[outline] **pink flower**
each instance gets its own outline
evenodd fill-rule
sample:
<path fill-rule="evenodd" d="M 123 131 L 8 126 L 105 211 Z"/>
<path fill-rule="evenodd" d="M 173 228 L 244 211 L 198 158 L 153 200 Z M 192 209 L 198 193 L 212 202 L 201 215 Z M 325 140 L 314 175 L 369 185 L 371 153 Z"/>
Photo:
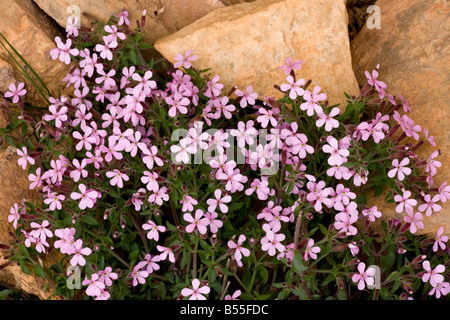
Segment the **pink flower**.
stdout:
<path fill-rule="evenodd" d="M 97 73 L 102 76 L 101 77 L 97 77 L 94 81 L 98 84 L 104 83 L 104 88 L 108 90 L 114 88 L 116 85 L 116 83 L 114 79 L 116 72 L 114 69 L 112 69 L 107 73 L 105 73 L 103 69 L 97 71 Z"/>
<path fill-rule="evenodd" d="M 238 97 L 242 97 L 240 101 L 240 106 L 243 108 L 247 107 L 247 105 L 254 105 L 258 96 L 258 94 L 254 92 L 253 93 L 253 88 L 252 86 L 248 86 L 245 93 L 243 92 L 239 89 L 236 90 L 235 93 Z"/>
<path fill-rule="evenodd" d="M 312 116 L 314 112 L 314 111 L 318 114 L 323 113 L 323 109 L 322 108 L 319 104 L 320 101 L 324 101 L 328 98 L 327 97 L 324 93 L 319 93 L 321 89 L 321 87 L 316 85 L 312 94 L 309 90 L 305 90 L 303 97 L 306 102 L 300 105 L 300 109 L 304 111 L 306 110 L 308 116 Z"/>
<path fill-rule="evenodd" d="M 434 136 L 432 136 L 430 135 L 428 130 L 427 129 L 423 129 L 424 134 L 425 136 L 424 140 L 428 141 L 433 147 L 436 147 L 437 146 L 435 140 Z"/>
<path fill-rule="evenodd" d="M 156 241 L 160 240 L 159 239 L 159 232 L 164 232 L 166 231 L 166 227 L 162 226 L 159 226 L 151 220 L 150 219 L 147 223 L 142 225 L 142 229 L 145 230 L 149 230 L 147 233 L 147 237 L 149 240 L 153 239 Z"/>
<path fill-rule="evenodd" d="M 9 88 L 10 91 L 6 92 L 4 95 L 5 98 L 13 98 L 12 102 L 14 103 L 18 103 L 20 98 L 20 96 L 24 96 L 27 92 L 26 88 L 25 90 L 24 88 L 25 84 L 22 82 L 21 84 L 20 82 L 16 88 L 15 84 L 10 84 L 8 88 Z"/>
<path fill-rule="evenodd" d="M 92 128 L 86 126 L 84 129 L 84 135 L 82 135 L 77 131 L 73 132 L 73 137 L 79 141 L 75 147 L 79 152 L 82 148 L 84 148 L 88 151 L 92 149 L 92 144 L 96 143 L 96 138 L 93 136 L 91 136 L 92 132 Z"/>
<path fill-rule="evenodd" d="M 37 187 L 38 188 L 42 185 L 41 170 L 40 166 L 39 168 L 36 169 L 36 174 L 29 174 L 28 179 L 28 180 L 32 182 L 31 184 L 30 182 L 29 189 L 31 190 Z"/>
<path fill-rule="evenodd" d="M 379 75 L 377 70 L 373 70 L 371 75 L 368 71 L 365 71 L 365 74 L 368 80 L 369 85 L 374 86 L 376 89 L 380 94 L 380 98 L 383 99 L 385 94 L 385 90 L 387 87 L 387 85 L 383 82 L 377 79 L 377 78 Z"/>
<path fill-rule="evenodd" d="M 100 57 L 104 59 L 111 60 L 113 59 L 113 54 L 111 50 L 117 48 L 118 45 L 117 41 L 113 40 L 109 41 L 109 37 L 103 36 L 104 45 L 98 43 L 95 47 L 95 51 L 100 52 Z"/>
<path fill-rule="evenodd" d="M 425 195 L 424 199 L 426 203 L 419 206 L 418 210 L 423 213 L 425 210 L 426 212 L 426 216 L 430 216 L 433 212 L 439 212 L 442 208 L 443 207 L 435 203 L 440 201 L 440 195 L 435 195 L 431 200 L 431 196 L 432 195 L 428 194 L 426 195 Z"/>
<path fill-rule="evenodd" d="M 170 248 L 158 245 L 157 246 L 157 250 L 160 252 L 162 252 L 159 256 L 161 260 L 162 261 L 168 258 L 170 262 L 175 263 L 175 258 L 174 254 Z"/>
<path fill-rule="evenodd" d="M 44 203 L 49 204 L 49 209 L 53 211 L 54 210 L 61 210 L 62 208 L 61 200 L 62 201 L 66 200 L 64 195 L 59 195 L 53 192 L 49 192 L 51 193 L 48 193 L 47 198 L 44 199 Z"/>
<path fill-rule="evenodd" d="M 317 259 L 317 255 L 315 255 L 321 251 L 320 247 L 316 246 L 314 248 L 314 240 L 309 238 L 307 246 L 305 249 L 304 254 L 304 258 L 307 262 L 310 256 L 312 259 Z"/>
<path fill-rule="evenodd" d="M 276 127 L 278 123 L 277 119 L 274 116 L 274 114 L 278 113 L 278 109 L 268 110 L 265 109 L 261 107 L 260 109 L 259 107 L 259 112 L 261 115 L 257 117 L 257 121 L 260 123 L 263 128 L 266 128 L 267 127 L 269 123 L 274 127 Z"/>
<path fill-rule="evenodd" d="M 115 170 L 106 172 L 106 176 L 109 178 L 111 178 L 110 182 L 111 186 L 115 186 L 116 184 L 119 188 L 123 188 L 123 180 L 128 181 L 129 181 L 129 177 L 125 173 L 121 173 L 118 169 L 113 169 Z"/>
<path fill-rule="evenodd" d="M 336 220 L 334 224 L 335 229 L 339 231 L 340 232 L 344 232 L 348 235 L 355 235 L 358 233 L 357 228 L 352 225 L 354 223 L 358 220 L 358 215 L 356 214 L 352 214 L 340 213 L 335 216 L 335 220 Z"/>
<path fill-rule="evenodd" d="M 406 112 L 411 112 L 411 110 L 407 101 L 408 100 L 405 100 L 401 94 L 398 94 L 398 95 L 400 98 L 402 102 L 403 106 L 403 111 Z"/>
<path fill-rule="evenodd" d="M 95 273 L 91 275 L 91 279 L 86 278 L 82 283 L 83 287 L 84 286 L 88 285 L 88 288 L 86 290 L 86 294 L 89 296 L 98 296 L 102 294 L 102 290 L 105 288 L 105 284 L 101 281 L 99 279 L 99 275 Z"/>
<path fill-rule="evenodd" d="M 214 97 L 218 97 L 221 93 L 222 90 L 224 86 L 223 84 L 218 82 L 220 78 L 218 75 L 215 75 L 212 80 L 209 80 L 206 85 L 207 87 L 205 94 L 208 98 L 213 99 Z"/>
<path fill-rule="evenodd" d="M 279 227 L 277 225 L 271 230 L 269 225 L 268 224 L 264 224 L 263 226 L 263 230 L 266 231 L 266 235 L 261 240 L 261 247 L 263 251 L 267 251 L 270 256 L 274 256 L 277 250 L 280 252 L 284 252 L 285 250 L 285 246 L 280 242 L 285 239 L 285 235 L 283 234 L 278 234 L 275 232 L 279 231 Z"/>
<path fill-rule="evenodd" d="M 35 161 L 32 157 L 28 156 L 28 152 L 26 147 L 22 147 L 22 150 L 18 149 L 17 150 L 17 154 L 22 157 L 19 160 L 18 158 L 18 163 L 22 168 L 24 170 L 26 169 L 28 161 L 31 165 L 35 165 Z"/>
<path fill-rule="evenodd" d="M 435 150 L 426 161 L 427 165 L 426 166 L 426 170 L 427 174 L 429 171 L 432 176 L 436 175 L 437 171 L 437 168 L 441 167 L 441 162 L 433 159 L 439 155 L 439 151 Z"/>
<path fill-rule="evenodd" d="M 120 26 L 124 24 L 129 26 L 130 24 L 130 20 L 129 22 L 128 15 L 129 15 L 127 10 L 123 9 L 119 15 L 118 17 L 119 17 L 118 25 Z"/>
<path fill-rule="evenodd" d="M 204 215 L 203 210 L 199 209 L 197 209 L 195 213 L 195 217 L 194 217 L 189 213 L 184 213 L 183 217 L 185 221 L 189 222 L 191 223 L 186 226 L 186 232 L 191 233 L 197 230 L 198 230 L 200 234 L 205 234 L 207 231 L 207 226 L 209 225 L 209 221 L 208 219 L 203 217 Z"/>
<path fill-rule="evenodd" d="M 140 92 L 142 91 L 147 96 L 151 94 L 152 89 L 156 89 L 157 88 L 157 84 L 154 80 L 150 80 L 154 74 L 150 71 L 146 71 L 143 77 L 142 77 L 137 73 L 132 74 L 132 79 L 140 83 L 135 87 L 136 90 Z"/>
<path fill-rule="evenodd" d="M 45 241 L 48 236 L 49 238 L 53 237 L 53 232 L 47 228 L 49 226 L 49 222 L 47 220 L 43 220 L 41 224 L 39 224 L 35 222 L 31 222 L 30 226 L 34 229 L 30 234 L 35 238 L 39 238 L 43 241 Z"/>
<path fill-rule="evenodd" d="M 394 198 L 395 202 L 399 203 L 396 208 L 396 213 L 400 213 L 404 211 L 404 209 L 411 209 L 415 206 L 417 205 L 417 200 L 413 199 L 409 199 L 412 195 L 410 191 L 407 191 L 403 189 L 403 196 L 397 194 Z"/>
<path fill-rule="evenodd" d="M 438 231 L 437 234 L 436 239 L 433 245 L 433 251 L 436 252 L 438 251 L 438 247 L 439 247 L 443 250 L 447 249 L 446 248 L 446 244 L 444 244 L 448 241 L 448 237 L 446 236 L 442 236 L 443 232 L 444 232 L 444 228 L 441 226 Z"/>
<path fill-rule="evenodd" d="M 326 153 L 332 154 L 331 155 L 328 159 L 328 163 L 331 165 L 340 165 L 345 162 L 344 159 L 350 155 L 348 154 L 350 154 L 348 150 L 344 148 L 340 148 L 338 141 L 333 137 L 328 135 L 327 140 L 328 144 L 325 144 L 322 148 L 322 150 Z"/>
<path fill-rule="evenodd" d="M 228 203 L 232 201 L 232 197 L 228 195 L 226 195 L 222 197 L 222 190 L 218 189 L 214 192 L 215 199 L 208 199 L 207 202 L 208 206 L 209 204 L 208 211 L 210 212 L 214 212 L 218 206 L 222 213 L 226 213 L 228 212 L 228 208 L 226 204 L 224 203 Z"/>
<path fill-rule="evenodd" d="M 336 120 L 332 118 L 340 114 L 340 108 L 334 107 L 328 115 L 321 113 L 318 114 L 319 119 L 315 122 L 317 127 L 322 127 L 325 123 L 325 129 L 328 133 L 329 132 L 334 128 L 338 128 L 340 123 Z"/>
<path fill-rule="evenodd" d="M 412 171 L 411 169 L 406 167 L 410 162 L 410 158 L 404 158 L 400 163 L 400 165 L 398 159 L 394 159 L 392 163 L 394 169 L 390 170 L 388 173 L 388 177 L 393 178 L 394 178 L 396 174 L 398 175 L 398 179 L 399 181 L 403 181 L 405 179 L 405 175 L 410 175 Z"/>
<path fill-rule="evenodd" d="M 184 195 L 181 201 L 180 200 L 180 204 L 182 204 L 182 211 L 184 212 L 189 211 L 193 211 L 194 207 L 194 206 L 198 204 L 198 201 L 188 195 Z"/>
<path fill-rule="evenodd" d="M 57 111 L 57 106 L 53 105 L 52 105 L 50 106 L 49 107 L 49 111 L 53 114 L 49 115 L 47 114 L 44 116 L 44 120 L 47 121 L 55 120 L 55 125 L 58 129 L 59 128 L 61 127 L 63 122 L 67 121 L 68 117 L 67 116 L 68 108 L 64 106 L 63 106 L 58 110 Z"/>
<path fill-rule="evenodd" d="M 174 65 L 175 68 L 178 68 L 182 66 L 187 69 L 191 67 L 192 66 L 191 61 L 198 59 L 198 55 L 194 54 L 193 56 L 193 50 L 190 49 L 185 52 L 184 56 L 181 54 L 176 54 L 174 58 L 177 62 Z"/>
<path fill-rule="evenodd" d="M 155 172 L 144 171 L 144 176 L 141 177 L 141 182 L 144 183 L 149 191 L 157 192 L 159 189 L 159 185 L 157 181 L 158 177 L 159 177 L 157 173 Z"/>
<path fill-rule="evenodd" d="M 245 123 L 241 121 L 237 124 L 238 129 L 232 129 L 230 132 L 231 135 L 237 138 L 238 145 L 239 149 L 245 147 L 246 142 L 249 146 L 254 144 L 254 139 L 257 135 L 257 131 L 256 130 L 253 126 L 255 125 L 254 124 L 253 120 L 250 120 Z"/>
<path fill-rule="evenodd" d="M 108 42 L 115 41 L 117 42 L 117 39 L 125 40 L 126 39 L 126 35 L 123 33 L 122 32 L 118 32 L 118 28 L 114 25 L 105 25 L 104 30 L 109 34 L 107 37 Z"/>
<path fill-rule="evenodd" d="M 437 265 L 435 269 L 431 269 L 430 262 L 426 260 L 422 263 L 424 269 L 428 272 L 423 274 L 422 279 L 422 281 L 426 283 L 426 282 L 430 281 L 430 284 L 435 288 L 437 284 L 441 283 L 445 280 L 444 279 L 443 275 L 441 275 L 445 270 L 445 266 L 441 264 Z"/>
<path fill-rule="evenodd" d="M 282 84 L 280 87 L 281 91 L 285 92 L 289 90 L 289 98 L 293 100 L 297 98 L 297 96 L 302 96 L 305 92 L 303 88 L 300 87 L 306 84 L 304 79 L 299 79 L 298 81 L 294 82 L 294 78 L 290 75 L 285 79 L 287 80 L 288 84 Z"/>
<path fill-rule="evenodd" d="M 57 45 L 57 48 L 50 50 L 50 54 L 53 60 L 57 59 L 59 56 L 59 60 L 64 63 L 68 65 L 71 61 L 71 54 L 72 56 L 76 56 L 79 54 L 79 50 L 75 48 L 71 50 L 72 41 L 71 39 L 67 39 L 66 43 L 63 43 L 60 37 L 56 36 L 58 37 L 55 37 L 55 41 Z"/>
<path fill-rule="evenodd" d="M 12 206 L 10 210 L 10 214 L 8 217 L 8 222 L 13 222 L 13 225 L 16 230 L 17 228 L 18 221 L 20 218 L 19 208 L 17 203 L 15 203 L 13 207 Z M 23 209 L 22 210 L 23 212 Z"/>
<path fill-rule="evenodd" d="M 79 18 L 76 16 L 69 16 L 67 20 L 67 22 L 65 30 L 68 36 L 69 35 L 73 35 L 74 37 L 78 37 L 79 32 L 78 31 L 77 25 L 79 24 Z"/>
<path fill-rule="evenodd" d="M 167 201 L 169 200 L 169 196 L 167 193 L 167 189 L 166 187 L 162 187 L 156 192 L 152 194 L 148 197 L 148 201 L 151 203 L 155 203 L 160 206 L 163 204 L 163 201 Z"/>
<path fill-rule="evenodd" d="M 285 65 L 280 66 L 279 69 L 279 70 L 283 70 L 284 68 L 284 73 L 287 75 L 291 73 L 292 69 L 298 70 L 299 69 L 300 69 L 303 62 L 304 61 L 298 60 L 297 59 L 294 63 L 292 57 L 288 57 L 285 61 Z"/>
<path fill-rule="evenodd" d="M 237 298 L 241 295 L 241 290 L 237 290 L 231 295 L 227 295 L 225 296 L 225 300 L 241 300 Z"/>
<path fill-rule="evenodd" d="M 225 188 L 229 192 L 233 193 L 237 191 L 242 191 L 244 188 L 243 183 L 246 183 L 248 179 L 247 177 L 241 174 L 239 169 L 234 169 L 234 170 L 230 167 L 229 166 L 225 166 L 223 172 L 219 173 L 219 171 L 216 175 L 217 179 L 226 181 Z"/>
<path fill-rule="evenodd" d="M 441 296 L 441 295 L 445 296 L 446 295 L 450 292 L 450 283 L 448 282 L 442 282 L 436 284 L 429 293 L 429 295 L 431 295 L 435 294 L 435 296 L 438 300 Z"/>
<path fill-rule="evenodd" d="M 84 266 L 86 262 L 85 258 L 82 256 L 89 256 L 92 252 L 91 248 L 86 248 L 88 247 L 83 248 L 83 240 L 81 239 L 77 239 L 74 244 L 73 252 L 73 256 L 70 261 L 71 266 L 81 265 L 79 266 Z"/>
<path fill-rule="evenodd" d="M 98 196 L 98 195 L 97 191 L 93 190 L 86 190 L 86 186 L 84 184 L 80 184 L 78 187 L 81 192 L 81 193 L 76 192 L 72 192 L 70 197 L 74 200 L 78 200 L 81 199 L 79 204 L 79 208 L 82 210 L 86 209 L 86 207 L 91 208 L 93 208 L 94 205 Z"/>
<path fill-rule="evenodd" d="M 349 242 L 348 248 L 349 248 L 352 255 L 352 256 L 356 256 L 359 252 L 359 248 L 356 243 L 357 242 L 351 242 L 350 244 Z"/>
<path fill-rule="evenodd" d="M 139 264 L 134 267 L 133 272 L 131 272 L 131 276 L 133 280 L 133 286 L 137 286 L 139 282 L 139 284 L 145 284 L 146 280 L 146 279 L 149 275 L 150 274 L 146 271 L 140 270 L 140 266 Z"/>
<path fill-rule="evenodd" d="M 404 221 L 411 224 L 410 227 L 410 231 L 413 235 L 417 230 L 418 229 L 423 229 L 424 225 L 422 221 L 423 217 L 421 213 L 419 212 L 414 213 L 412 208 L 407 206 L 406 210 L 408 215 L 404 217 Z"/>
<path fill-rule="evenodd" d="M 261 177 L 261 180 L 257 179 L 254 179 L 249 188 L 245 190 L 245 195 L 249 196 L 255 192 L 259 200 L 267 200 L 269 196 L 274 194 L 274 190 L 270 189 L 269 186 L 268 178 L 266 177 Z"/>
<path fill-rule="evenodd" d="M 70 177 L 75 181 L 73 182 L 77 182 L 79 181 L 81 177 L 86 178 L 88 175 L 88 171 L 83 168 L 87 165 L 87 161 L 88 160 L 84 159 L 81 161 L 81 165 L 78 159 L 74 159 L 72 163 L 75 168 L 75 170 L 72 170 L 70 173 Z"/>
<path fill-rule="evenodd" d="M 160 267 L 156 262 L 162 261 L 159 255 L 154 255 L 146 254 L 145 256 L 145 260 L 138 263 L 139 268 L 142 268 L 147 267 L 146 270 L 149 274 L 160 269 Z"/>
<path fill-rule="evenodd" d="M 218 105 L 216 106 L 217 110 L 217 112 L 215 114 L 215 118 L 218 119 L 221 117 L 222 113 L 226 119 L 231 119 L 232 115 L 232 111 L 233 113 L 236 109 L 236 107 L 235 106 L 231 104 L 227 104 L 229 100 L 229 98 L 225 96 L 218 99 Z"/>
<path fill-rule="evenodd" d="M 369 217 L 369 221 L 373 222 L 377 219 L 374 218 L 380 218 L 382 215 L 383 214 L 379 211 L 378 210 L 377 206 L 374 206 L 368 209 L 363 210 L 362 213 L 364 216 L 368 216 Z"/>
<path fill-rule="evenodd" d="M 188 297 L 190 296 L 189 300 L 206 300 L 206 297 L 202 295 L 204 295 L 209 294 L 210 290 L 210 289 L 207 285 L 200 287 L 200 281 L 197 279 L 193 279 L 192 284 L 192 289 L 186 288 L 184 288 L 181 292 L 181 293 L 184 297 Z"/>
<path fill-rule="evenodd" d="M 165 164 L 164 163 L 161 158 L 157 157 L 158 151 L 158 150 L 156 146 L 152 146 L 149 148 L 145 148 L 147 149 L 142 150 L 143 156 L 143 161 L 146 165 L 148 169 L 152 170 L 155 162 L 158 166 L 162 166 Z"/>
<path fill-rule="evenodd" d="M 216 212 L 206 212 L 204 216 L 208 221 L 208 225 L 210 229 L 210 230 L 213 234 L 218 232 L 219 229 L 223 226 L 223 222 L 219 219 L 215 219 L 219 216 L 218 215 Z"/>
<path fill-rule="evenodd" d="M 60 249 L 61 254 L 72 254 L 76 251 L 74 245 L 75 241 L 74 236 L 76 231 L 75 228 L 65 228 L 63 229 L 56 229 L 55 232 L 55 236 L 57 236 L 60 240 L 55 241 L 54 246 L 55 248 Z"/>
<path fill-rule="evenodd" d="M 188 110 L 186 107 L 190 104 L 190 102 L 188 98 L 182 96 L 180 92 L 175 92 L 174 96 L 172 97 L 166 97 L 165 100 L 168 105 L 171 106 L 168 113 L 170 117 L 176 117 L 178 113 L 179 112 L 183 114 L 186 114 Z"/>
<path fill-rule="evenodd" d="M 369 286 L 373 286 L 375 281 L 373 277 L 375 274 L 375 269 L 370 267 L 366 270 L 365 271 L 366 266 L 364 262 L 360 262 L 357 268 L 359 272 L 359 274 L 355 274 L 351 277 L 353 282 L 358 282 L 358 289 L 362 291 L 365 287 L 365 283 Z"/>
<path fill-rule="evenodd" d="M 235 243 L 231 240 L 229 240 L 227 244 L 230 249 L 234 251 L 234 257 L 238 263 L 238 265 L 242 265 L 242 261 L 241 263 L 242 256 L 248 257 L 250 254 L 250 250 L 246 248 L 243 248 L 242 245 L 245 241 L 246 239 L 245 235 L 241 234 L 238 239 L 237 243 Z"/>

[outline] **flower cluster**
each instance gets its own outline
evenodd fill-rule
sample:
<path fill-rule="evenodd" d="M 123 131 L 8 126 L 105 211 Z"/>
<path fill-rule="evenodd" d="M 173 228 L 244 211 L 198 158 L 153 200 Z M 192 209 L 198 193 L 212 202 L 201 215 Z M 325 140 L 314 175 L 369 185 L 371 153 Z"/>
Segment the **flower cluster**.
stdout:
<path fill-rule="evenodd" d="M 8 218 L 16 231 L 17 245 L 10 246 L 11 256 L 24 268 L 34 267 L 33 272 L 54 274 L 52 293 L 63 298 L 90 297 L 97 299 L 231 299 L 314 299 L 399 298 L 447 295 L 449 288 L 442 259 L 448 258 L 447 238 L 442 227 L 434 239 L 416 235 L 424 228 L 423 217 L 439 214 L 443 203 L 450 199 L 450 187 L 445 183 L 436 188 L 433 180 L 440 165 L 437 151 L 424 161 L 416 152 L 426 142 L 436 147 L 433 137 L 419 126 L 406 114 L 411 110 L 403 96 L 398 100 L 387 92 L 387 85 L 378 79 L 378 68 L 366 74 L 368 81 L 358 97 L 348 95 L 347 107 L 330 106 L 320 86 L 310 87 L 312 81 L 296 76 L 303 63 L 289 58 L 280 68 L 286 75 L 286 82 L 277 87 L 283 98 L 260 97 L 254 87 L 227 89 L 218 76 L 194 67 L 198 57 L 191 50 L 176 55 L 174 66 L 163 60 L 147 62 L 140 51 L 152 49 L 142 41 L 141 28 L 130 32 L 128 14 L 125 10 L 104 25 L 88 31 L 76 28 L 77 21 L 68 20 L 66 41 L 58 38 L 50 56 L 72 66 L 63 80 L 72 91 L 69 95 L 49 96 L 44 115 L 32 115 L 27 111 L 24 84 L 12 85 L 5 98 L 20 108 L 6 108 L 14 125 L 1 130 L 6 142 L 17 148 L 18 165 L 28 172 L 29 188 L 40 194 L 42 201 L 15 203 Z M 368 193 L 384 194 L 403 220 L 385 218 L 377 206 L 368 204 Z M 81 268 L 84 278 L 82 290 L 67 285 L 66 258 L 71 267 Z M 61 260 L 53 265 L 35 266 L 29 256 L 53 257 L 57 249 Z M 34 127 L 34 136 L 15 138 L 10 133 L 20 125 Z M 424 295 L 420 288 L 421 280 L 432 287 Z M 381 224 L 385 236 L 381 237 L 376 228 Z M 145 14 L 139 24 L 145 25 Z M 417 273 L 423 267 L 427 273 Z"/>

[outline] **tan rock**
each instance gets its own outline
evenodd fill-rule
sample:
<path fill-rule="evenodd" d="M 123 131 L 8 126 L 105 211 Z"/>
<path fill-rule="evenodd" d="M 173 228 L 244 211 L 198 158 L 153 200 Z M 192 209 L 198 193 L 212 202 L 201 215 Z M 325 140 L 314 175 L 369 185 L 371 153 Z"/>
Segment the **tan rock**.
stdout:
<path fill-rule="evenodd" d="M 53 61 L 49 54 L 49 50 L 55 47 L 54 40 L 55 36 L 59 34 L 57 28 L 53 25 L 48 17 L 40 11 L 38 7 L 30 0 L 2 0 L 0 3 L 0 12 L 2 12 L 2 19 L 0 19 L 0 31 L 6 38 L 25 59 L 44 81 L 51 91 L 56 94 L 62 79 L 68 70 L 67 66 Z M 23 82 L 25 79 L 6 62 L 2 60 L 0 62 L 0 92 L 7 92 L 9 84 L 14 83 Z M 27 82 L 27 87 L 28 93 L 26 98 L 30 101 L 42 101 L 38 93 L 31 84 Z M 0 54 L 2 58 L 12 61 L 3 47 L 0 47 Z"/>
<path fill-rule="evenodd" d="M 14 231 L 12 224 L 8 222 L 8 217 L 11 207 L 25 197 L 29 201 L 36 200 L 36 194 L 29 190 L 29 186 L 27 176 L 27 172 L 22 170 L 17 163 L 18 156 L 7 150 L 2 150 L 0 153 L 0 184 L 2 187 L 0 191 L 0 243 L 10 245 L 15 239 L 8 233 Z M 24 274 L 19 266 L 14 263 L 0 271 L 0 283 L 4 283 L 17 289 L 35 295 L 41 299 L 46 299 L 50 294 L 50 290 L 46 293 L 42 290 L 45 283 L 44 279 Z M 2 258 L 7 254 L 4 250 L 0 250 L 0 265 L 6 261 Z"/>
<path fill-rule="evenodd" d="M 449 124 L 450 110 L 450 93 L 448 89 L 450 78 L 450 22 L 449 15 L 450 5 L 447 1 L 437 0 L 424 1 L 418 0 L 378 0 L 376 4 L 381 10 L 381 29 L 369 29 L 365 26 L 358 36 L 351 43 L 353 59 L 353 65 L 359 84 L 363 85 L 366 81 L 364 70 L 372 70 L 379 62 L 381 66 L 379 79 L 387 83 L 389 93 L 396 95 L 400 94 L 408 101 L 412 111 L 411 117 L 416 123 L 429 130 L 436 140 L 437 146 L 441 153 L 437 160 L 442 161 L 442 166 L 435 180 L 435 186 L 439 187 L 443 181 L 450 181 L 450 128 Z M 446 235 L 450 235 L 450 205 L 447 203 L 440 212 L 424 218 L 425 228 L 421 232 L 434 235 L 440 226 L 444 226 Z M 373 202 L 379 204 L 386 216 L 395 216 L 403 219 L 403 215 L 396 214 L 394 205 L 383 204 L 383 199 L 381 195 L 379 199 L 373 199 Z M 427 159 L 436 148 L 428 144 L 417 151 L 421 159 Z"/>
<path fill-rule="evenodd" d="M 297 75 L 305 80 L 312 79 L 314 85 L 320 85 L 332 104 L 345 102 L 344 91 L 354 95 L 360 91 L 352 70 L 347 25 L 347 14 L 344 0 L 317 0 L 312 6 L 310 1 L 298 0 L 261 0 L 253 2 L 239 4 L 218 9 L 177 32 L 156 42 L 155 47 L 162 55 L 172 62 L 176 53 L 182 53 L 191 48 L 200 57 L 192 65 L 201 69 L 212 68 L 211 73 L 219 75 L 221 81 L 225 86 L 225 92 L 235 85 L 244 89 L 250 84 L 262 99 L 266 95 L 281 97 L 281 93 L 273 88 L 274 84 L 286 83 L 286 74 L 278 69 L 288 57 L 303 60 L 303 66 Z"/>
<path fill-rule="evenodd" d="M 220 0 L 223 4 L 229 6 L 227 5 L 232 5 L 241 3 L 246 2 L 252 2 L 256 0 Z"/>
<path fill-rule="evenodd" d="M 54 19 L 62 26 L 65 27 L 69 16 L 74 15 L 81 15 L 81 25 L 90 27 L 90 21 L 81 13 L 85 12 L 95 17 L 104 23 L 113 15 L 119 14 L 122 8 L 128 9 L 130 24 L 134 29 L 136 26 L 136 20 L 141 20 L 142 13 L 145 9 L 147 12 L 145 29 L 146 33 L 144 37 L 147 43 L 151 44 L 157 39 L 170 34 L 193 22 L 213 10 L 225 6 L 218 0 L 149 0 L 145 1 L 133 0 L 51 0 L 34 0 L 42 10 Z"/>

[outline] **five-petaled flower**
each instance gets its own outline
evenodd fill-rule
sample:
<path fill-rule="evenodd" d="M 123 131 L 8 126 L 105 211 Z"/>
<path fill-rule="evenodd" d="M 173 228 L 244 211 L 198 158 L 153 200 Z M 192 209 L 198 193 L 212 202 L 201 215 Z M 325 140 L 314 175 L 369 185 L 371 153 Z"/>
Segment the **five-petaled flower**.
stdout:
<path fill-rule="evenodd" d="M 206 300 L 206 299 L 205 295 L 209 294 L 210 290 L 210 288 L 206 285 L 200 287 L 200 280 L 196 279 L 192 279 L 192 289 L 188 288 L 184 288 L 181 292 L 181 294 L 185 297 L 189 297 L 189 300 Z"/>

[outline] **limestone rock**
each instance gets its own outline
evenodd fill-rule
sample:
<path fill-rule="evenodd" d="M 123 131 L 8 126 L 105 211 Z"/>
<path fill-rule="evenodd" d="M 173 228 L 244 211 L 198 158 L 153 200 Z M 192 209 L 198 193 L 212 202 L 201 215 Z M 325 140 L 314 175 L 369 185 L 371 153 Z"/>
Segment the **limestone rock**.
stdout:
<path fill-rule="evenodd" d="M 443 163 L 435 179 L 435 187 L 439 187 L 443 181 L 450 181 L 450 128 L 448 120 L 450 116 L 450 93 L 448 89 L 450 78 L 450 21 L 449 17 L 450 3 L 440 0 L 423 1 L 419 0 L 378 0 L 375 4 L 381 8 L 381 29 L 369 29 L 365 26 L 351 44 L 353 59 L 353 65 L 359 84 L 363 85 L 366 81 L 364 70 L 371 70 L 380 63 L 380 79 L 388 84 L 388 92 L 397 96 L 401 94 L 408 102 L 412 110 L 410 116 L 416 123 L 425 128 L 435 137 L 437 146 L 441 153 L 437 160 Z M 420 231 L 434 236 L 440 226 L 444 226 L 445 234 L 450 235 L 450 205 L 446 203 L 440 212 L 424 218 L 425 229 Z M 383 196 L 379 198 L 373 199 L 373 203 L 378 203 L 386 216 L 394 216 L 403 219 L 403 215 L 395 214 L 395 205 L 382 204 Z M 420 158 L 427 159 L 436 149 L 427 143 L 417 151 Z"/>
<path fill-rule="evenodd" d="M 8 217 L 11 207 L 16 203 L 25 198 L 29 201 L 36 200 L 36 194 L 29 190 L 29 186 L 27 176 L 27 172 L 21 169 L 17 163 L 18 156 L 7 150 L 2 150 L 0 153 L 0 184 L 2 187 L 0 193 L 0 243 L 5 244 L 11 244 L 15 239 L 9 235 L 9 231 L 14 231 L 12 224 L 8 222 Z M 24 274 L 19 266 L 14 263 L 0 271 L 0 283 L 4 283 L 17 289 L 35 295 L 41 299 L 46 299 L 51 293 L 42 291 L 45 283 L 44 279 Z M 0 250 L 0 265 L 6 262 L 3 258 L 6 253 L 4 250 Z"/>
<path fill-rule="evenodd" d="M 143 11 L 147 11 L 145 30 L 146 30 L 145 38 L 146 42 L 152 44 L 156 39 L 170 34 L 193 22 L 213 10 L 225 6 L 218 0 L 148 0 L 144 1 L 134 0 L 54 0 L 50 1 L 46 0 L 33 0 L 43 11 L 56 20 L 59 25 L 65 27 L 69 16 L 76 15 L 81 17 L 81 25 L 90 27 L 90 21 L 81 13 L 85 12 L 105 23 L 109 19 L 111 15 L 117 15 L 124 7 L 129 13 L 129 19 L 132 27 L 136 28 L 136 20 L 140 21 Z"/>
<path fill-rule="evenodd" d="M 57 28 L 53 25 L 48 17 L 40 11 L 38 7 L 30 0 L 2 0 L 0 3 L 0 12 L 2 12 L 2 19 L 0 19 L 0 31 L 5 37 L 26 60 L 44 81 L 51 91 L 57 92 L 61 81 L 68 70 L 67 66 L 54 62 L 49 55 L 49 51 L 55 47 L 54 40 L 55 36 L 59 35 Z M 0 91 L 4 93 L 8 90 L 8 84 L 22 82 L 26 80 L 6 62 L 0 59 Z M 31 83 L 27 83 L 27 99 L 30 101 L 42 101 L 37 91 L 31 85 Z M 4 48 L 0 46 L 0 56 L 11 61 Z"/>
<path fill-rule="evenodd" d="M 252 2 L 256 0 L 221 0 L 221 1 L 223 4 L 229 6 L 227 5 L 232 5 L 241 3 L 246 2 Z"/>
<path fill-rule="evenodd" d="M 177 32 L 155 42 L 155 48 L 172 63 L 176 54 L 191 49 L 200 57 L 192 65 L 201 69 L 212 68 L 211 73 L 220 75 L 220 82 L 225 85 L 224 92 L 236 85 L 244 90 L 251 84 L 261 99 L 268 94 L 278 98 L 283 95 L 272 86 L 286 82 L 286 74 L 278 69 L 288 57 L 303 60 L 303 66 L 297 73 L 299 78 L 312 79 L 314 85 L 319 85 L 327 95 L 331 104 L 344 103 L 346 99 L 344 93 L 355 94 L 360 91 L 352 70 L 348 34 L 345 0 L 317 0 L 312 6 L 310 1 L 302 0 L 261 0 L 248 3 L 243 3 L 218 9 Z"/>

